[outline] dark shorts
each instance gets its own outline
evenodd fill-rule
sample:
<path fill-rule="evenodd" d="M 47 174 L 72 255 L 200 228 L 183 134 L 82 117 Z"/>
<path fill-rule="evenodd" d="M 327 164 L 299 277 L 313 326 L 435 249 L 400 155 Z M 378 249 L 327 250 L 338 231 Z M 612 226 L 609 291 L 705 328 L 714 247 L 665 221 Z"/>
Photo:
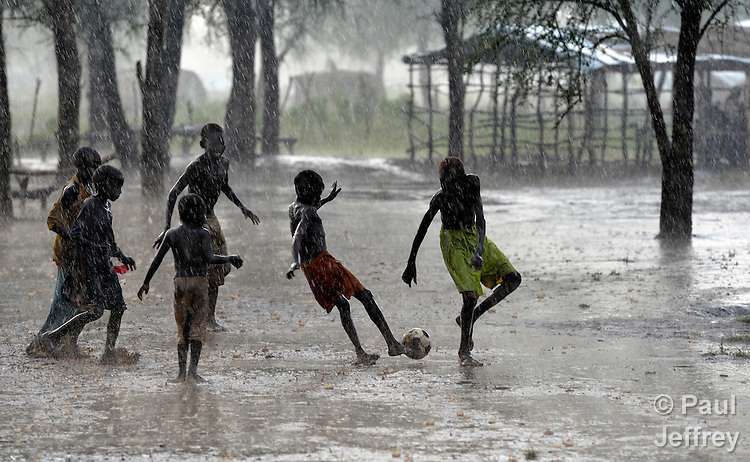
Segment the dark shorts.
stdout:
<path fill-rule="evenodd" d="M 191 340 L 198 340 L 203 341 L 205 333 L 205 328 L 207 319 L 208 295 L 208 279 L 204 276 L 195 276 L 193 277 L 176 277 L 174 280 L 174 314 L 177 327 L 177 334 L 180 343 L 186 343 Z"/>

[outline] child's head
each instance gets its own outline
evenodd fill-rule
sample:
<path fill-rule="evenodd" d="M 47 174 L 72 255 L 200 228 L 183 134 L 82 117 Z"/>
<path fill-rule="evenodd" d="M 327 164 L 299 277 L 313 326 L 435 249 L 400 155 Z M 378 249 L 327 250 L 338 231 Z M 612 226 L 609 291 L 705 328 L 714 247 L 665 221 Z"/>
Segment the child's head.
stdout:
<path fill-rule="evenodd" d="M 97 191 L 97 195 L 101 196 L 105 199 L 113 201 L 117 200 L 121 193 L 121 189 L 124 183 L 124 176 L 118 169 L 110 165 L 102 165 L 96 169 L 93 175 L 92 180 Z"/>
<path fill-rule="evenodd" d="M 225 145 L 223 137 L 223 129 L 218 124 L 210 123 L 203 126 L 201 130 L 201 135 L 200 146 L 208 152 L 218 157 L 225 151 Z"/>
<path fill-rule="evenodd" d="M 441 186 L 444 189 L 457 179 L 466 175 L 464 165 L 460 158 L 452 156 L 450 156 L 443 159 L 438 166 L 438 170 Z"/>
<path fill-rule="evenodd" d="M 305 170 L 298 173 L 294 179 L 294 183 L 298 201 L 309 205 L 313 205 L 319 201 L 325 187 L 322 177 L 317 172 L 310 170 Z"/>
<path fill-rule="evenodd" d="M 178 204 L 178 209 L 180 220 L 184 223 L 192 224 L 197 226 L 201 226 L 204 224 L 207 211 L 205 203 L 201 197 L 195 194 L 190 193 L 181 198 Z"/>
<path fill-rule="evenodd" d="M 77 175 L 80 181 L 87 181 L 91 180 L 93 173 L 101 164 L 101 158 L 99 153 L 91 147 L 82 147 L 77 149 L 73 155 L 73 163 L 77 170 Z"/>

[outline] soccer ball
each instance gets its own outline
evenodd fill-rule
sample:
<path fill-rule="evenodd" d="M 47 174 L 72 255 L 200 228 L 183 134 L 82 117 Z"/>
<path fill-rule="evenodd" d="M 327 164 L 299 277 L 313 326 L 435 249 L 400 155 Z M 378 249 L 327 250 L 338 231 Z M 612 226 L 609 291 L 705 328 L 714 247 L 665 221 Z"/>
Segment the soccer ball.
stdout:
<path fill-rule="evenodd" d="M 427 356 L 431 348 L 431 340 L 428 332 L 420 328 L 413 328 L 404 334 L 402 340 L 402 344 L 416 353 L 413 359 L 421 359 Z"/>

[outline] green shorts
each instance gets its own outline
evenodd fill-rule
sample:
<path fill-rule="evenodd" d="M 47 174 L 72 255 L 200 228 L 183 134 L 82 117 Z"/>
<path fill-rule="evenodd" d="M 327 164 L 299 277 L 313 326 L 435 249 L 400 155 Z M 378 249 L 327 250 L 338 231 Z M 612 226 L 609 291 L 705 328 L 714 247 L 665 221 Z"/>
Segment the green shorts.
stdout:
<path fill-rule="evenodd" d="M 484 261 L 482 269 L 476 272 L 468 265 L 477 247 L 477 233 L 475 227 L 465 230 L 452 230 L 440 229 L 440 244 L 445 264 L 459 292 L 475 292 L 479 295 L 483 294 L 482 284 L 491 289 L 502 281 L 503 276 L 516 271 L 507 258 L 492 241 L 486 237 L 483 257 Z"/>

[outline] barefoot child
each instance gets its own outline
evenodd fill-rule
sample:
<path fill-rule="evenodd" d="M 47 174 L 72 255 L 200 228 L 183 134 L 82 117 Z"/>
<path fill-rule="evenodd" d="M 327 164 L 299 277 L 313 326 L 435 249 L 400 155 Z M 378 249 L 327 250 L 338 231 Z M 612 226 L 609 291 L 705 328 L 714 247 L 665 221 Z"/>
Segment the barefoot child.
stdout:
<path fill-rule="evenodd" d="M 389 356 L 405 354 L 411 356 L 414 354 L 395 339 L 381 311 L 370 292 L 337 260 L 327 251 L 324 228 L 317 211 L 322 205 L 336 197 L 340 190 L 334 185 L 330 195 L 325 200 L 320 199 L 325 186 L 319 174 L 309 169 L 299 173 L 294 180 L 297 199 L 289 207 L 290 228 L 293 235 L 292 253 L 293 261 L 287 273 L 289 280 L 294 276 L 294 271 L 301 268 L 317 301 L 329 314 L 334 306 L 338 307 L 342 325 L 355 348 L 357 359 L 356 364 L 373 365 L 380 355 L 365 352 L 360 343 L 352 319 L 348 299 L 353 296 L 363 304 L 370 318 L 379 329 L 387 344 Z"/>
<path fill-rule="evenodd" d="M 124 179 L 122 174 L 115 166 L 103 165 L 96 169 L 93 175 L 93 181 L 96 191 L 94 195 L 85 200 L 78 216 L 70 228 L 69 235 L 76 247 L 78 269 L 73 268 L 63 284 L 62 293 L 70 299 L 72 294 L 83 294 L 82 299 L 71 300 L 82 311 L 53 331 L 45 333 L 44 337 L 54 352 L 61 338 L 71 332 L 80 332 L 85 325 L 100 318 L 106 309 L 110 311 L 105 347 L 102 362 L 107 363 L 116 362 L 115 346 L 119 333 L 122 316 L 127 308 L 122 293 L 118 277 L 111 261 L 112 257 L 118 258 L 129 270 L 136 270 L 135 261 L 120 250 L 115 241 L 110 204 L 120 197 Z"/>
<path fill-rule="evenodd" d="M 190 163 L 170 191 L 167 204 L 166 225 L 163 233 L 154 241 L 154 247 L 158 246 L 171 225 L 171 218 L 178 196 L 187 186 L 190 193 L 198 194 L 206 205 L 206 222 L 204 226 L 209 230 L 213 251 L 222 255 L 227 253 L 226 241 L 218 219 L 214 213 L 214 208 L 222 193 L 234 204 L 239 207 L 245 218 L 249 218 L 256 226 L 261 220 L 242 203 L 228 183 L 229 160 L 223 154 L 225 147 L 222 128 L 213 122 L 202 127 L 200 145 L 206 152 Z M 223 331 L 226 329 L 216 322 L 215 313 L 219 287 L 224 284 L 224 278 L 231 268 L 227 265 L 210 265 L 208 269 L 209 295 L 207 315 L 208 319 L 207 329 L 214 331 Z"/>
<path fill-rule="evenodd" d="M 507 258 L 485 235 L 485 222 L 481 198 L 479 177 L 473 174 L 466 174 L 461 160 L 456 157 L 447 157 L 441 161 L 438 169 L 441 188 L 432 198 L 415 236 L 402 280 L 410 286 L 412 281 L 417 283 L 416 258 L 418 250 L 435 215 L 440 211 L 442 224 L 440 235 L 440 243 L 445 264 L 463 300 L 461 312 L 456 321 L 461 326 L 461 339 L 458 355 L 463 366 L 482 366 L 470 356 L 473 348 L 473 325 L 478 318 L 516 289 L 521 284 L 521 275 L 516 271 Z M 483 294 L 481 283 L 494 291 L 476 307 L 478 296 Z"/>
<path fill-rule="evenodd" d="M 209 264 L 221 264 L 230 263 L 238 269 L 244 261 L 237 255 L 223 256 L 213 254 L 209 232 L 203 226 L 206 215 L 206 207 L 204 201 L 196 194 L 188 194 L 179 199 L 178 210 L 182 225 L 167 231 L 139 290 L 137 296 L 142 301 L 143 294 L 149 292 L 149 284 L 168 250 L 172 250 L 176 275 L 174 279 L 174 312 L 178 333 L 178 376 L 169 382 L 201 382 L 205 381 L 197 372 L 207 318 L 206 313 L 208 306 L 208 288 L 207 269 Z M 190 349 L 190 364 L 186 374 L 188 349 Z"/>

